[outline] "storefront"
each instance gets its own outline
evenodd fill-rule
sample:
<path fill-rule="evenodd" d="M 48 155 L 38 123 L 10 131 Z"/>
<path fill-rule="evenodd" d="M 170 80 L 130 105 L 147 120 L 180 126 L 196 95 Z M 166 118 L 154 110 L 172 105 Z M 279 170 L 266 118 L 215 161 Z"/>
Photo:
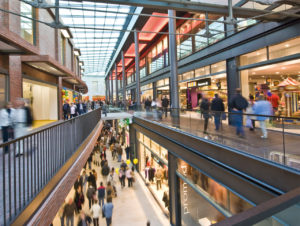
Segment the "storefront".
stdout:
<path fill-rule="evenodd" d="M 130 146 L 129 131 L 129 124 L 131 123 L 131 119 L 127 118 L 125 119 L 120 119 L 116 121 L 118 121 L 118 125 L 119 129 L 118 131 L 121 133 L 122 143 L 124 143 L 125 146 Z"/>
<path fill-rule="evenodd" d="M 228 104 L 227 91 L 226 65 L 225 61 L 222 61 L 217 63 L 210 65 L 191 71 L 178 75 L 179 85 L 179 95 L 180 107 L 190 109 L 199 108 L 199 104 L 203 97 L 207 98 L 211 101 L 214 97 L 214 94 L 218 94 L 221 99 L 222 97 L 226 109 Z"/>
<path fill-rule="evenodd" d="M 273 102 L 272 104 L 276 115 L 299 117 L 300 115 L 300 66 L 299 68 L 300 59 L 297 58 L 286 61 L 285 57 L 299 53 L 300 38 L 296 38 L 291 40 L 290 40 L 249 53 L 240 56 L 240 70 L 242 94 L 247 98 L 252 94 L 255 98 L 259 95 L 264 95 L 266 99 L 270 100 L 274 97 L 280 101 Z M 270 64 L 268 64 L 269 60 L 278 59 L 283 58 L 282 62 Z M 261 66 L 257 66 L 257 64 L 262 64 Z M 255 64 L 255 66 L 251 65 Z"/>
<path fill-rule="evenodd" d="M 148 137 L 139 132 L 137 132 L 138 147 L 138 151 L 139 163 L 138 165 L 139 171 L 145 181 L 148 185 L 148 187 L 154 195 L 157 200 L 162 208 L 164 209 L 167 214 L 169 206 L 169 197 L 168 174 L 168 152 L 166 149 L 159 145 Z"/>
<path fill-rule="evenodd" d="M 166 96 L 170 101 L 170 93 L 169 78 L 165 78 L 167 79 L 163 79 L 156 82 L 156 98 L 160 100 L 161 100 Z"/>
<path fill-rule="evenodd" d="M 176 172 L 179 180 L 180 192 L 181 216 L 181 223 L 183 226 L 198 225 L 209 225 L 217 223 L 225 218 L 244 211 L 252 207 L 252 205 L 222 185 L 190 165 L 186 162 L 178 158 L 178 171 Z"/>
<path fill-rule="evenodd" d="M 64 104 L 65 100 L 68 104 L 69 102 L 69 104 L 74 102 L 73 99 L 73 91 L 70 90 L 66 88 L 63 88 L 62 91 L 62 99 Z"/>
<path fill-rule="evenodd" d="M 7 84 L 6 75 L 2 74 L 0 74 L 0 108 L 3 108 L 7 100 Z"/>
<path fill-rule="evenodd" d="M 29 100 L 29 103 L 32 109 L 33 113 L 34 120 L 57 120 L 58 118 L 57 88 L 56 86 L 31 80 L 27 79 L 23 79 L 23 96 L 24 98 Z"/>
<path fill-rule="evenodd" d="M 153 90 L 152 83 L 150 83 L 141 87 L 141 98 L 143 104 L 147 98 L 153 100 Z"/>

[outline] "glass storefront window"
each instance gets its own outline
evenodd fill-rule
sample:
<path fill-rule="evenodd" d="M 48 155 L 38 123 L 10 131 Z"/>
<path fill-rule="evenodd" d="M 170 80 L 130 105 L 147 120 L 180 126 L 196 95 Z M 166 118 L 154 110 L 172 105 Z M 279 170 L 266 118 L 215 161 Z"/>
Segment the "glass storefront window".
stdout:
<path fill-rule="evenodd" d="M 178 30 L 177 28 L 177 33 L 179 33 L 182 35 L 178 35 L 176 36 L 177 48 L 177 55 L 178 59 L 181 59 L 189 55 L 193 52 L 193 47 L 192 49 L 193 44 L 192 41 L 192 37 L 188 35 L 184 35 L 191 33 L 192 29 L 192 25 L 191 21 L 186 21 Z"/>
<path fill-rule="evenodd" d="M 6 76 L 2 74 L 0 74 L 0 108 L 3 108 L 5 104 L 6 100 Z"/>
<path fill-rule="evenodd" d="M 194 78 L 194 71 L 190 71 L 190 72 L 183 73 L 182 76 L 182 80 L 185 80 Z"/>
<path fill-rule="evenodd" d="M 165 58 L 165 62 L 164 66 L 167 66 L 169 64 L 168 61 L 168 37 L 166 36 L 163 40 L 163 51 Z"/>
<path fill-rule="evenodd" d="M 300 53 L 300 37 L 298 38 L 292 39 L 288 41 L 283 42 L 269 47 L 269 55 L 270 59 L 274 59 L 282 57 Z"/>
<path fill-rule="evenodd" d="M 230 213 L 235 214 L 247 210 L 253 206 L 247 202 L 211 178 L 202 173 L 184 161 L 178 158 L 178 171 L 192 183 L 195 185 L 195 186 L 203 196 L 208 197 L 212 202 L 217 204 L 221 208 Z"/>
<path fill-rule="evenodd" d="M 223 215 L 213 206 L 205 199 L 201 196 L 192 188 L 185 182 L 179 177 L 180 189 L 181 212 L 181 224 L 184 226 L 208 225 L 214 224 L 219 222 L 225 219 L 225 216 Z"/>
<path fill-rule="evenodd" d="M 211 65 L 211 72 L 212 74 L 215 73 L 226 71 L 226 61 L 222 61 Z"/>
<path fill-rule="evenodd" d="M 267 59 L 267 50 L 268 49 L 264 48 L 253 52 L 245 54 L 240 56 L 240 66 L 243 66 L 251 64 L 258 63 L 262 61 L 266 61 Z"/>
<path fill-rule="evenodd" d="M 21 37 L 27 41 L 32 44 L 35 44 L 35 36 L 34 38 L 35 32 L 34 21 L 23 17 L 21 17 Z M 33 7 L 28 4 L 21 2 L 20 5 L 21 3 L 20 11 L 21 15 L 32 18 L 34 18 L 34 12 Z"/>
<path fill-rule="evenodd" d="M 150 138 L 144 135 L 144 142 L 145 146 L 148 146 L 146 147 L 151 148 L 150 142 Z"/>
<path fill-rule="evenodd" d="M 206 75 L 210 74 L 210 67 L 208 66 L 204 66 L 206 67 L 199 68 L 195 70 L 195 77 L 200 77 L 198 76 Z"/>
<path fill-rule="evenodd" d="M 165 84 L 165 80 L 163 79 L 156 82 L 156 87 L 164 86 Z"/>

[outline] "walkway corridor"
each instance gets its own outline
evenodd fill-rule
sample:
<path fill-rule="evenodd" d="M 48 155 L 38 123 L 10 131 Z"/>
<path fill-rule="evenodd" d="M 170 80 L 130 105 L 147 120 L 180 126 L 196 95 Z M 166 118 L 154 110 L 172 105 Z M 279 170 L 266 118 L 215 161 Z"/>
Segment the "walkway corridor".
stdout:
<path fill-rule="evenodd" d="M 163 213 L 163 212 L 145 185 L 145 184 L 139 174 L 135 170 L 135 177 L 136 181 L 133 186 L 133 188 L 128 188 L 126 179 L 126 187 L 122 189 L 117 177 L 114 179 L 117 181 L 116 185 L 117 193 L 117 197 L 113 199 L 113 205 L 114 205 L 112 221 L 112 226 L 141 226 L 146 225 L 148 219 L 153 226 L 162 226 L 169 225 L 169 220 Z M 115 169 L 120 167 L 120 163 L 116 160 L 112 160 L 111 152 L 107 149 L 107 158 L 110 168 L 115 166 Z M 102 180 L 102 176 L 100 172 L 100 166 L 96 166 L 92 163 L 92 169 L 95 169 L 97 173 L 97 188 Z M 88 200 L 86 197 L 85 193 L 85 200 L 83 208 L 84 212 L 91 216 L 90 212 L 88 208 Z M 60 220 L 57 214 L 53 222 L 53 226 L 60 226 Z M 75 192 L 73 188 L 68 195 L 65 200 L 67 201 L 75 196 L 74 195 Z M 105 219 L 100 216 L 99 225 L 106 225 Z M 78 217 L 79 216 L 75 216 L 74 225 L 77 225 Z M 87 174 L 92 171 L 87 169 Z M 122 159 L 126 159 L 124 154 Z"/>

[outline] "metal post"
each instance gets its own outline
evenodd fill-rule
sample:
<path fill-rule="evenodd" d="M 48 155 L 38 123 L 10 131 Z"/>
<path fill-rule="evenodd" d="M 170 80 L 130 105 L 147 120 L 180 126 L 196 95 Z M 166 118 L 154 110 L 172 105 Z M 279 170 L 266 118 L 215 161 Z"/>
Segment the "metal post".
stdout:
<path fill-rule="evenodd" d="M 116 89 L 116 100 L 117 106 L 119 101 L 118 88 L 118 78 L 117 67 L 117 63 L 115 63 L 115 77 L 116 81 L 115 79 Z"/>
<path fill-rule="evenodd" d="M 111 104 L 113 104 L 114 97 L 113 86 L 113 77 L 112 72 L 110 72 L 111 82 Z"/>
<path fill-rule="evenodd" d="M 108 97 L 108 90 L 107 83 L 107 79 L 105 79 L 105 101 L 107 101 Z"/>
<path fill-rule="evenodd" d="M 140 64 L 139 55 L 139 43 L 138 36 L 138 32 L 135 28 L 134 36 L 135 46 L 135 60 L 136 78 L 136 95 L 137 109 L 140 109 L 141 102 L 140 99 L 140 69 L 139 65 Z"/>
<path fill-rule="evenodd" d="M 123 50 L 121 54 L 122 60 L 122 75 L 123 89 L 123 93 L 122 91 L 123 95 L 123 102 L 125 108 L 126 106 L 126 89 L 125 74 L 125 61 L 124 56 L 124 52 Z"/>
<path fill-rule="evenodd" d="M 228 0 L 228 15 L 229 15 L 227 19 L 226 19 L 228 23 L 225 24 L 226 36 L 227 37 L 235 33 L 235 21 L 233 15 L 233 9 L 232 0 Z"/>
<path fill-rule="evenodd" d="M 55 24 L 58 25 L 59 23 L 59 0 L 55 0 L 55 8 L 56 6 L 55 11 Z"/>
<path fill-rule="evenodd" d="M 169 50 L 170 70 L 170 85 L 171 91 L 170 89 L 171 109 L 171 113 L 173 112 L 172 117 L 173 115 L 174 125 L 177 126 L 179 125 L 179 104 L 178 83 L 178 76 L 177 57 L 176 36 L 175 37 L 176 29 L 176 19 L 170 17 L 175 17 L 176 15 L 176 11 L 174 10 L 168 10 L 169 22 Z"/>

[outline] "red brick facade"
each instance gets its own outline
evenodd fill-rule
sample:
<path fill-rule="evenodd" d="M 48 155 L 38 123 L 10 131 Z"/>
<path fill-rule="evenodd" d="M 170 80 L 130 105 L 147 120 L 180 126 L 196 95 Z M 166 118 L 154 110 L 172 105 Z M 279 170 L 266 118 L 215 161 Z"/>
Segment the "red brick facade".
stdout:
<path fill-rule="evenodd" d="M 18 98 L 21 98 L 23 94 L 22 83 L 22 68 L 20 56 L 9 55 L 9 76 L 10 96 L 10 101 L 13 102 Z"/>

